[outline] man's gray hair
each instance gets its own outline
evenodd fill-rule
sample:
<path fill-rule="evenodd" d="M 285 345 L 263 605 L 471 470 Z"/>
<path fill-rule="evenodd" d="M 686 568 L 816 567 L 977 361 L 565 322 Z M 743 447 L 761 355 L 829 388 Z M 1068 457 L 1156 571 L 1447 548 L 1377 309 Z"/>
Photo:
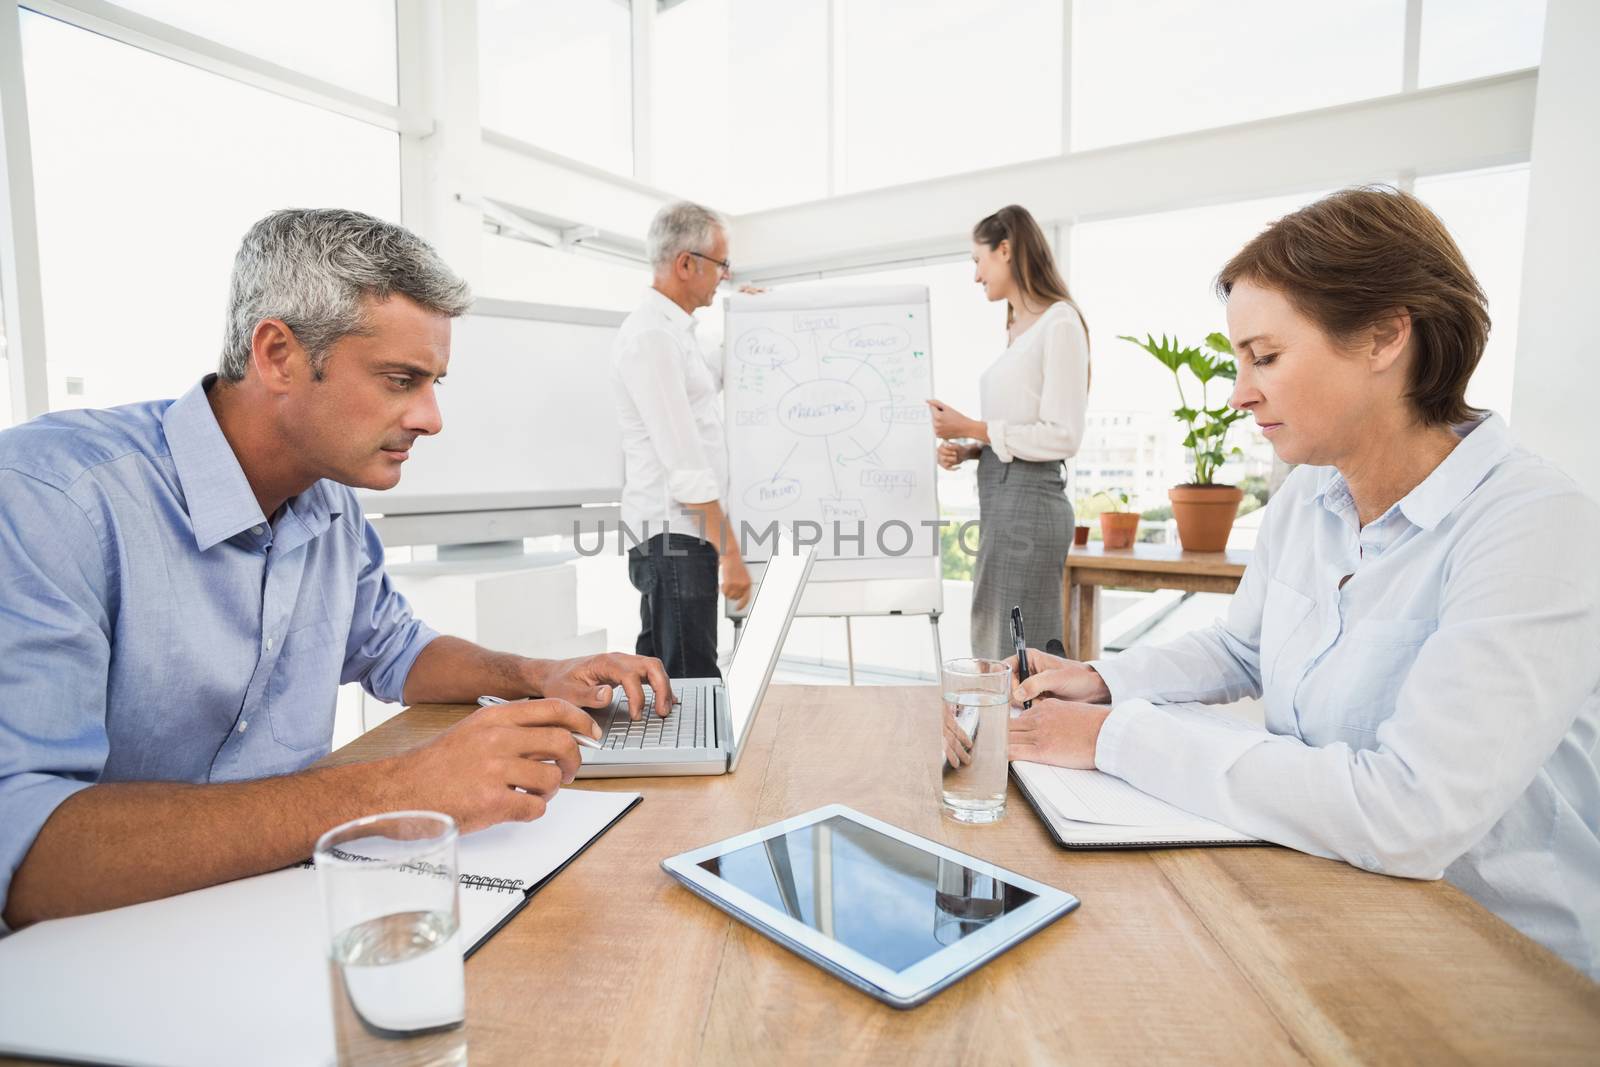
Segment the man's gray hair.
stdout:
<path fill-rule="evenodd" d="M 365 302 L 402 294 L 434 313 L 455 317 L 465 312 L 472 301 L 467 284 L 447 267 L 430 245 L 404 227 L 345 209 L 288 209 L 273 212 L 253 225 L 244 237 L 234 262 L 224 345 L 218 375 L 229 382 L 242 380 L 250 363 L 254 330 L 262 319 L 282 319 L 307 351 L 315 378 L 320 378 L 330 349 L 339 339 L 365 330 Z"/>
<path fill-rule="evenodd" d="M 654 218 L 648 231 L 647 250 L 652 266 L 657 269 L 669 265 L 683 252 L 707 253 L 717 231 L 726 229 L 723 219 L 712 210 L 692 202 L 682 201 L 663 207 Z"/>

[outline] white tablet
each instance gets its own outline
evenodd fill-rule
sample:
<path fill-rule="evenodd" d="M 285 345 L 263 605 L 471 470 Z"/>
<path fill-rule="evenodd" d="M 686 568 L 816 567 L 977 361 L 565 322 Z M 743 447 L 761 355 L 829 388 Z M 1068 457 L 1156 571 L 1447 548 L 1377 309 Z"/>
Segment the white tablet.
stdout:
<path fill-rule="evenodd" d="M 905 1009 L 916 1005 L 1078 906 L 1076 897 L 836 804 L 663 860 L 662 867 L 695 893 L 815 964 L 886 1003 Z"/>

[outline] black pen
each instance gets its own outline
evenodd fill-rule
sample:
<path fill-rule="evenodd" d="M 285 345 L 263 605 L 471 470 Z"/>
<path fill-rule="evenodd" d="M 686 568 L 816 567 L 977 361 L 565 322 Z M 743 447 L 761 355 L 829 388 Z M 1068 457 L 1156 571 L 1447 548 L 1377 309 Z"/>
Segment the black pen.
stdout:
<path fill-rule="evenodd" d="M 1015 647 L 1018 661 L 1017 674 L 1017 684 L 1020 685 L 1028 679 L 1027 649 L 1024 634 L 1022 614 L 1019 606 L 1014 606 L 1011 612 L 1010 624 L 1012 637 Z M 1032 699 L 1023 701 L 1022 708 L 1025 710 L 1031 707 Z"/>

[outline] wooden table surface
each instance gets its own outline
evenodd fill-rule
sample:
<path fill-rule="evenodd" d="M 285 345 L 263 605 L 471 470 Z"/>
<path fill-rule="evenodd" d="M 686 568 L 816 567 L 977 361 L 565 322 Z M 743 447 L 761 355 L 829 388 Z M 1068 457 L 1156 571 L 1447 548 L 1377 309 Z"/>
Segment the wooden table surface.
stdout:
<path fill-rule="evenodd" d="M 774 687 L 769 694 L 737 773 L 720 777 L 579 781 L 579 788 L 639 790 L 646 799 L 557 878 L 466 964 L 471 1063 L 935 1063 L 1120 1062 L 1306 1063 L 1587 1062 L 1600 1061 L 1600 988 L 1445 883 L 1393 879 L 1275 847 L 1074 853 L 1058 849 L 1013 786 L 1003 822 L 983 827 L 956 825 L 937 812 L 937 691 L 931 687 Z M 662 858 L 829 803 L 840 803 L 1076 894 L 1082 907 L 915 1010 L 898 1012 L 846 986 L 693 896 L 658 868 Z M 422 742 L 471 709 L 417 706 L 329 757 L 333 763 L 394 753 Z"/>

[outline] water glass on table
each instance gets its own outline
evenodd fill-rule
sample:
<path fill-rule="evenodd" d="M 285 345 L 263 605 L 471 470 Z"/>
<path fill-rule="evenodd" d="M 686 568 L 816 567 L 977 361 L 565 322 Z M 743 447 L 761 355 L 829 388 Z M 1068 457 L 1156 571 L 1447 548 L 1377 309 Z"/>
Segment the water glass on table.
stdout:
<path fill-rule="evenodd" d="M 1009 698 L 1011 687 L 1011 667 L 1002 661 L 970 658 L 946 661 L 942 670 L 942 765 L 940 797 L 944 813 L 961 822 L 990 823 L 1004 816 L 1008 766 Z"/>
<path fill-rule="evenodd" d="M 467 1062 L 463 949 L 459 938 L 457 827 L 450 817 L 434 812 L 412 811 L 370 816 L 348 822 L 325 833 L 316 844 L 314 860 L 328 924 L 330 982 L 339 1065 L 392 1063 L 406 1067 L 453 1067 Z"/>

